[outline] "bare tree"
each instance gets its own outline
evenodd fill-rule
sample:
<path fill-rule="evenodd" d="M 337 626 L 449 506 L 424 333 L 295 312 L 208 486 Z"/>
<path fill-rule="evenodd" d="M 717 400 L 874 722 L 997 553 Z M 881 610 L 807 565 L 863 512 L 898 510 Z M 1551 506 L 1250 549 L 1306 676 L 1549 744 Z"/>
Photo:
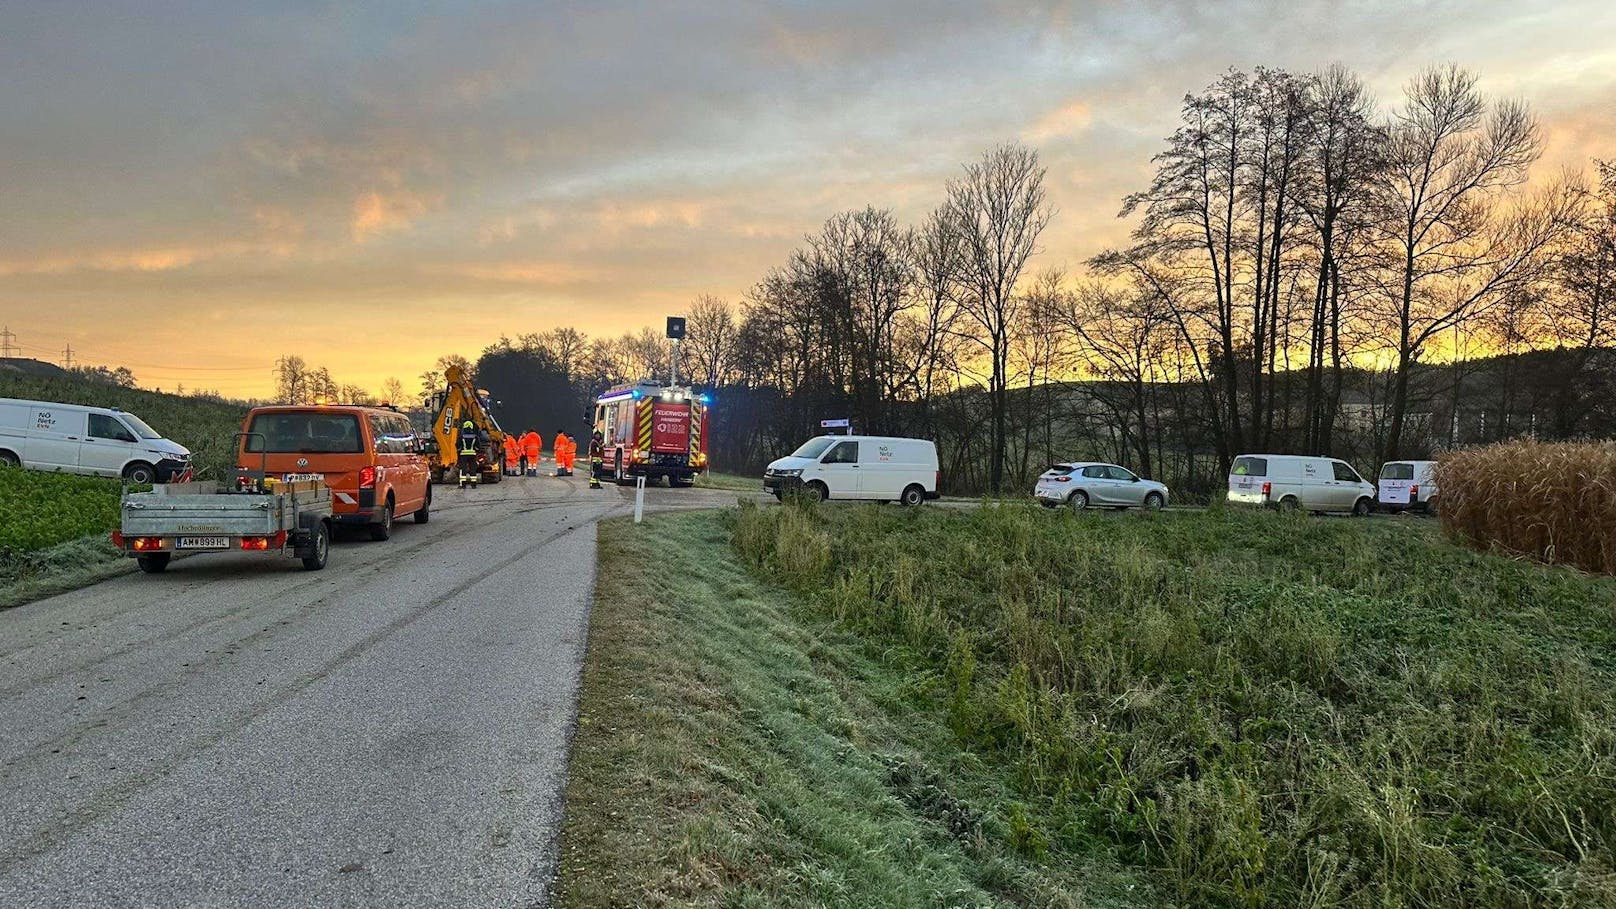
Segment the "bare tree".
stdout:
<path fill-rule="evenodd" d="M 1424 71 L 1407 85 L 1404 107 L 1394 114 L 1389 130 L 1375 226 L 1384 258 L 1380 313 L 1395 333 L 1392 351 L 1395 361 L 1383 458 L 1399 457 L 1409 408 L 1411 375 L 1431 340 L 1454 324 L 1504 299 L 1512 288 L 1533 277 L 1530 267 L 1554 233 L 1539 217 L 1549 212 L 1523 210 L 1505 215 L 1498 210 L 1501 198 L 1526 180 L 1530 166 L 1540 156 L 1539 125 L 1524 104 L 1508 100 L 1489 105 L 1477 91 L 1475 76 L 1452 65 Z"/>
<path fill-rule="evenodd" d="M 382 402 L 396 406 L 401 406 L 405 404 L 406 392 L 401 381 L 395 377 L 390 377 L 383 382 L 381 390 Z"/>
<path fill-rule="evenodd" d="M 277 359 L 275 370 L 277 401 L 290 404 L 305 403 L 308 399 L 308 381 L 309 369 L 303 357 L 295 355 L 284 355 Z"/>
<path fill-rule="evenodd" d="M 693 302 L 689 311 L 686 337 L 682 345 L 691 364 L 692 378 L 696 383 L 712 387 L 726 383 L 730 376 L 735 355 L 735 348 L 739 326 L 734 307 L 726 301 L 711 295 L 702 295 Z"/>
<path fill-rule="evenodd" d="M 1004 144 L 986 151 L 978 162 L 966 165 L 964 176 L 947 184 L 947 208 L 961 249 L 959 275 L 961 309 L 981 327 L 985 336 L 973 336 L 990 358 L 989 392 L 991 420 L 989 486 L 995 492 L 1002 490 L 1006 455 L 1006 425 L 1008 406 L 1008 361 L 1012 332 L 1022 300 L 1014 291 L 1029 258 L 1038 250 L 1038 238 L 1053 216 L 1044 187 L 1045 170 L 1035 151 L 1017 144 Z"/>

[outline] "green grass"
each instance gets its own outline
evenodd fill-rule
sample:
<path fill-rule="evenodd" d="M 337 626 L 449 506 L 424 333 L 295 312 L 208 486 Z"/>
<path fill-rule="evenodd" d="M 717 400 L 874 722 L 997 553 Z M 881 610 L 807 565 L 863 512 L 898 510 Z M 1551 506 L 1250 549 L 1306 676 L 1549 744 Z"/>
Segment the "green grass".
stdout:
<path fill-rule="evenodd" d="M 0 552 L 32 552 L 90 535 L 108 533 L 118 526 L 120 481 L 108 479 L 5 468 L 0 470 L 0 543 Z"/>
<path fill-rule="evenodd" d="M 708 471 L 698 475 L 695 485 L 699 488 L 756 492 L 762 490 L 762 482 L 760 477 L 744 476 Z"/>
<path fill-rule="evenodd" d="M 938 680 L 949 696 L 930 713 L 1023 804 L 1014 843 L 1040 857 L 1110 849 L 1154 882 L 1163 904 L 1182 906 L 1505 907 L 1616 906 L 1616 582 L 1463 550 L 1409 522 L 1330 520 L 1230 511 L 1114 517 L 1012 506 L 966 511 L 807 507 L 743 508 L 736 517 L 734 548 L 764 576 L 794 590 L 871 646 L 884 647 Z"/>
<path fill-rule="evenodd" d="M 1115 868 L 1104 847 L 1071 851 L 1039 841 L 1027 827 L 1027 811 L 995 768 L 959 747 L 944 718 L 950 690 L 940 674 L 906 651 L 864 641 L 793 595 L 752 575 L 732 550 L 733 511 L 654 516 L 638 526 L 620 521 L 601 524 L 598 579 L 567 798 L 556 906 L 919 907 L 1012 905 L 1090 907 L 1151 905 L 1142 883 Z M 668 539 L 679 539 L 679 559 L 667 558 Z"/>
<path fill-rule="evenodd" d="M 127 568 L 110 544 L 109 535 L 118 525 L 120 484 L 117 480 L 6 468 L 0 470 L 0 608 L 93 583 Z"/>
<path fill-rule="evenodd" d="M 234 465 L 233 439 L 248 409 L 245 404 L 167 394 L 122 387 L 81 378 L 46 378 L 0 370 L 0 397 L 6 397 L 118 408 L 134 413 L 159 432 L 190 449 L 199 478 L 216 479 L 229 473 Z"/>

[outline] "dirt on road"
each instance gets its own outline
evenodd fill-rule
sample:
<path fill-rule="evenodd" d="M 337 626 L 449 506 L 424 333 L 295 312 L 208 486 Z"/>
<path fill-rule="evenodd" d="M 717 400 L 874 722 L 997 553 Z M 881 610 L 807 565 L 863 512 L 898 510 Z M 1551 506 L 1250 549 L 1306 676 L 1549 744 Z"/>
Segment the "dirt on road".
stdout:
<path fill-rule="evenodd" d="M 589 490 L 581 477 L 511 480 L 468 492 L 439 486 L 430 524 L 400 523 L 389 542 L 339 541 L 324 572 L 303 572 L 296 561 L 224 554 L 182 559 L 160 576 L 132 575 L 0 613 L 0 906 L 299 905 L 543 906 L 550 878 L 595 570 L 595 522 L 630 510 L 633 489 Z M 734 504 L 736 491 L 647 489 L 647 510 Z"/>

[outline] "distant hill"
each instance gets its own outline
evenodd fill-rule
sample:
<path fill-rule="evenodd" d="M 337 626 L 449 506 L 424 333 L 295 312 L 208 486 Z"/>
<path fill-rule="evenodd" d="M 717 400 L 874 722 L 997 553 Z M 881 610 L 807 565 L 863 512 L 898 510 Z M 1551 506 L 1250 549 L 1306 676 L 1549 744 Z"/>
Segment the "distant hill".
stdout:
<path fill-rule="evenodd" d="M 0 358 L 0 374 L 10 373 L 49 378 L 68 378 L 71 374 L 62 368 L 51 363 L 34 359 L 24 358 Z"/>
<path fill-rule="evenodd" d="M 119 408 L 139 416 L 154 429 L 192 450 L 195 467 L 206 478 L 219 478 L 234 467 L 233 440 L 249 407 L 248 403 L 209 398 L 191 397 L 148 391 L 75 375 L 51 364 L 35 360 L 9 358 L 0 361 L 0 397 Z"/>

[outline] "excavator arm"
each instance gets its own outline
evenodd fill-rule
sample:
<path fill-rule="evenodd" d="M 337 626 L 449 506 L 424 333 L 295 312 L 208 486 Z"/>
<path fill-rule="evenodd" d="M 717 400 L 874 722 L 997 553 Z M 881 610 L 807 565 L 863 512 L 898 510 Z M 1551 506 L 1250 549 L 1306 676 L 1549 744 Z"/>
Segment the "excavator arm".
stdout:
<path fill-rule="evenodd" d="M 433 431 L 438 453 L 431 466 L 434 482 L 445 482 L 453 475 L 458 459 L 458 433 L 463 423 L 470 420 L 483 436 L 483 450 L 480 454 L 483 482 L 498 482 L 502 474 L 500 469 L 505 434 L 485 405 L 477 390 L 459 366 L 450 366 L 445 374 L 446 388 L 433 396 L 437 412 L 434 419 Z"/>

